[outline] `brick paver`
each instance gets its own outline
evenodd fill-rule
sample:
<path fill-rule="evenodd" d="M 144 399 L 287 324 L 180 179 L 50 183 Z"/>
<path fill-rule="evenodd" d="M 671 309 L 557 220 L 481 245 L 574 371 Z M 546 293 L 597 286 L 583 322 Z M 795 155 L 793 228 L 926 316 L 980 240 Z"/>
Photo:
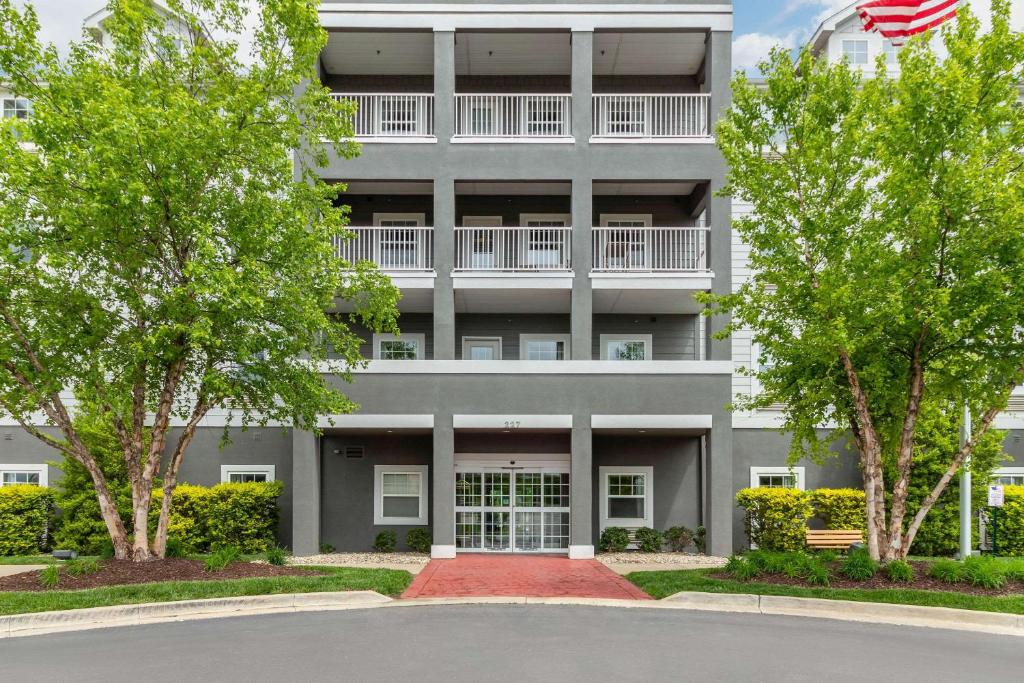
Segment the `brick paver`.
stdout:
<path fill-rule="evenodd" d="M 441 597 L 578 597 L 628 599 L 651 599 L 648 595 L 626 580 L 595 560 L 570 560 L 564 556 L 540 555 L 505 555 L 463 554 L 454 559 L 431 560 L 403 594 L 402 598 Z"/>

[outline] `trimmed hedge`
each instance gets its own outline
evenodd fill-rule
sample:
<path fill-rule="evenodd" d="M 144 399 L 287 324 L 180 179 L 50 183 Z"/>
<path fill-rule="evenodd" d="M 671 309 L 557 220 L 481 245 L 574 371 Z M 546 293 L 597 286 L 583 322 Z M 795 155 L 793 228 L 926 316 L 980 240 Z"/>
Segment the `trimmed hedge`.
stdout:
<path fill-rule="evenodd" d="M 175 488 L 168 536 L 178 540 L 190 552 L 202 552 L 233 545 L 244 553 L 264 552 L 276 546 L 276 534 L 279 518 L 278 498 L 284 489 L 281 482 L 261 483 L 224 483 L 209 487 L 180 484 Z M 155 490 L 150 517 L 152 528 L 156 526 L 163 494 L 161 490 Z"/>
<path fill-rule="evenodd" d="M 996 537 L 997 550 L 999 555 L 1014 556 L 1024 556 L 1024 486 L 1004 486 L 1004 505 L 995 516 L 989 515 L 990 524 L 994 521 L 993 527 Z"/>
<path fill-rule="evenodd" d="M 756 544 L 759 549 L 774 551 L 789 551 L 801 549 L 805 546 L 807 522 L 813 512 L 810 493 L 804 491 L 788 488 L 747 488 L 739 491 L 736 495 L 737 504 L 745 510 L 745 529 L 751 543 Z"/>
<path fill-rule="evenodd" d="M 866 511 L 865 494 L 863 490 L 848 488 L 836 489 L 820 488 L 809 492 L 814 510 L 814 516 L 822 521 L 826 530 L 850 530 L 855 529 L 866 530 Z"/>
<path fill-rule="evenodd" d="M 50 489 L 34 485 L 14 485 L 0 488 L 0 555 L 33 555 L 47 551 L 50 546 L 50 525 L 54 509 L 54 492 Z"/>

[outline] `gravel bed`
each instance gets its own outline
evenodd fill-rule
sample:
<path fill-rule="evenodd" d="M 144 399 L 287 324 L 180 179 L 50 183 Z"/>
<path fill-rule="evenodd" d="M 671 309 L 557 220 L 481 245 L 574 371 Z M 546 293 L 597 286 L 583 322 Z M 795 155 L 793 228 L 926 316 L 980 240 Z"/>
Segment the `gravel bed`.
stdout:
<path fill-rule="evenodd" d="M 398 552 L 390 553 L 365 552 L 363 553 L 341 553 L 323 554 L 300 557 L 290 557 L 287 562 L 292 565 L 350 566 L 384 565 L 426 565 L 430 559 L 428 554 Z"/>
<path fill-rule="evenodd" d="M 597 555 L 597 559 L 606 564 L 635 564 L 658 565 L 676 565 L 691 568 L 706 568 L 723 566 L 727 562 L 727 558 L 684 553 L 659 553 L 623 552 L 621 553 L 601 553 Z"/>

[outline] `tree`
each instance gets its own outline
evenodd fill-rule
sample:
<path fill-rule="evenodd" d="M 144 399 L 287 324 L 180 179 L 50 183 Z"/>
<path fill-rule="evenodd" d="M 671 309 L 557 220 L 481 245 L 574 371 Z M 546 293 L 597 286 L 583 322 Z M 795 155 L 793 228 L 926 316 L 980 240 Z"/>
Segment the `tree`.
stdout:
<path fill-rule="evenodd" d="M 117 558 L 143 559 L 164 555 L 170 508 L 179 469 L 198 426 L 213 407 L 235 407 L 239 425 L 276 423 L 315 430 L 318 415 L 351 412 L 355 404 L 324 381 L 324 368 L 349 380 L 350 369 L 360 363 L 359 341 L 341 316 L 332 314 L 338 299 L 352 301 L 358 315 L 370 328 L 395 330 L 397 290 L 368 263 L 347 264 L 336 256 L 332 242 L 346 237 L 344 209 L 331 205 L 339 190 L 316 176 L 331 151 L 353 157 L 351 110 L 333 101 L 315 79 L 315 66 L 327 36 L 319 24 L 316 0 L 171 0 L 170 17 L 144 0 L 112 0 L 104 45 L 89 40 L 74 44 L 66 58 L 39 42 L 37 14 L 0 0 L 0 68 L 19 94 L 33 99 L 33 117 L 0 128 L 0 359 L 0 406 L 29 432 L 82 465 L 90 475 Z M 132 489 L 132 522 L 124 525 L 95 453 L 74 425 L 71 394 L 109 414 Z M 159 478 L 164 492 L 157 528 L 152 538 L 146 528 L 154 484 Z M 254 26 L 247 54 L 239 47 L 249 12 Z M 36 427 L 38 411 L 61 433 L 56 437 Z M 327 361 L 326 347 L 332 348 L 338 361 Z"/>
<path fill-rule="evenodd" d="M 900 75 L 890 78 L 880 57 L 874 79 L 864 80 L 845 63 L 831 65 L 804 50 L 795 62 L 779 49 L 761 67 L 766 79 L 762 88 L 738 74 L 733 83 L 733 106 L 716 129 L 719 145 L 731 168 L 723 192 L 750 204 L 752 213 L 734 220 L 734 227 L 750 248 L 751 280 L 729 296 L 703 296 L 715 311 L 730 311 L 733 317 L 725 333 L 748 327 L 762 350 L 757 376 L 763 392 L 739 402 L 745 408 L 785 403 L 784 429 L 793 435 L 790 460 L 826 458 L 829 444 L 848 434 L 858 452 L 865 485 L 869 551 L 883 560 L 905 557 L 925 516 L 1006 405 L 1010 391 L 1024 378 L 1024 121 L 1015 101 L 1024 63 L 1024 37 L 1009 30 L 1009 2 L 995 1 L 990 33 L 981 34 L 978 20 L 965 10 L 940 32 L 946 56 L 940 58 L 925 35 L 899 51 Z M 969 404 L 976 417 L 968 443 L 946 457 L 939 477 L 907 515 L 921 407 Z M 885 477 L 883 462 L 892 458 L 891 476 Z M 830 423 L 848 428 L 822 431 Z"/>

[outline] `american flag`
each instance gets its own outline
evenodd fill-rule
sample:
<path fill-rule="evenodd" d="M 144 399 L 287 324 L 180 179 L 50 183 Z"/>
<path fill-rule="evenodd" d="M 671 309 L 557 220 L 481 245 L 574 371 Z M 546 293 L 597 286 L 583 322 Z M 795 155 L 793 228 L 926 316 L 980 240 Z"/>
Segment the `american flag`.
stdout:
<path fill-rule="evenodd" d="M 908 37 L 935 27 L 956 16 L 961 0 L 869 0 L 858 5 L 857 10 L 864 24 L 864 31 L 877 31 L 887 38 L 895 45 L 900 45 Z"/>

